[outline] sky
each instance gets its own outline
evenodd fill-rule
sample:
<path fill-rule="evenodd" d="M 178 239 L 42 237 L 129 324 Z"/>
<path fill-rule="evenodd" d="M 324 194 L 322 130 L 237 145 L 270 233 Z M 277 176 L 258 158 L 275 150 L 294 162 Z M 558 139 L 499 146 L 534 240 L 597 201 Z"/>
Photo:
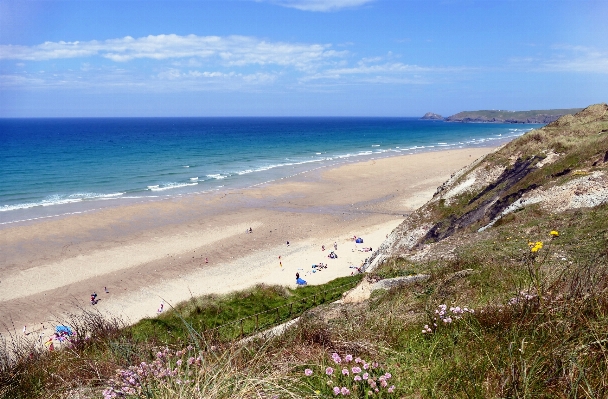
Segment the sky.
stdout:
<path fill-rule="evenodd" d="M 493 109 L 518 110 L 583 107 L 608 100 L 608 1 L 604 0 L 243 0 L 148 0 L 58 1 L 0 0 L 0 117 L 272 116 L 420 116 L 429 111 L 446 116 L 465 110 Z"/>

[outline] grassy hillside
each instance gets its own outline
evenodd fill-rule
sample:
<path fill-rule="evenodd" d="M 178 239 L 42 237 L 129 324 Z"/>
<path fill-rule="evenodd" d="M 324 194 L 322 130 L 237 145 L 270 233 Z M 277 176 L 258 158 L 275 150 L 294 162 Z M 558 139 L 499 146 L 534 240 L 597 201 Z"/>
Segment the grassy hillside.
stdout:
<path fill-rule="evenodd" d="M 583 108 L 575 108 L 573 109 L 558 109 L 542 110 L 520 111 L 490 110 L 468 111 L 464 111 L 448 117 L 445 120 L 452 122 L 495 122 L 518 123 L 549 123 L 564 115 L 580 112 Z"/>
<path fill-rule="evenodd" d="M 453 175 L 437 192 L 430 202 L 403 221 L 374 256 L 364 282 L 344 299 L 350 303 L 317 300 L 320 290 L 338 290 L 351 280 L 337 281 L 330 286 L 289 293 L 280 287 L 264 287 L 223 298 L 195 299 L 158 319 L 144 321 L 132 328 L 120 328 L 120 323 L 89 314 L 79 324 L 80 339 L 64 351 L 38 353 L 8 339 L 0 364 L 0 398 L 96 397 L 118 397 L 141 398 L 329 398 L 338 395 L 358 397 L 469 398 L 608 398 L 608 175 L 608 105 L 602 103 L 527 134 Z M 281 334 L 260 336 L 241 342 L 239 319 L 288 302 L 302 303 L 307 297 L 309 302 L 298 323 Z M 370 297 L 360 296 L 376 280 L 425 273 L 429 278 L 386 290 L 373 290 Z M 204 331 L 225 322 L 237 322 L 237 334 L 209 335 Z M 17 349 L 19 357 L 10 360 L 9 354 Z M 289 314 L 302 314 L 303 308 Z"/>

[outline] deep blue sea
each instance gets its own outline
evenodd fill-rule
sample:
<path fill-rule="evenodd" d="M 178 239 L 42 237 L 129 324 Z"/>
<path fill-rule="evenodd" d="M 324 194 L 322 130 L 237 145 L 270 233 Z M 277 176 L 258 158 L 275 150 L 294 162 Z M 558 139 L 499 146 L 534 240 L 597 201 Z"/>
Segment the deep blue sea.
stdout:
<path fill-rule="evenodd" d="M 79 212 L 135 201 L 144 201 L 201 192 L 253 186 L 310 170 L 336 164 L 425 151 L 493 145 L 510 140 L 540 125 L 504 124 L 468 124 L 425 121 L 414 118 L 68 118 L 64 119 L 0 119 L 0 225 Z"/>

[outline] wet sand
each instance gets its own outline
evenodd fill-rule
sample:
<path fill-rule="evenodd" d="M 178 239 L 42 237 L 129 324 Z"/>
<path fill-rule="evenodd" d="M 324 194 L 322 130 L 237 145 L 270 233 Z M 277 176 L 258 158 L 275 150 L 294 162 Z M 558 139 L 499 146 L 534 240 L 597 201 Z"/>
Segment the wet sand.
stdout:
<path fill-rule="evenodd" d="M 91 307 L 89 296 L 95 290 L 100 300 L 96 306 L 101 312 L 119 316 L 130 322 L 155 315 L 161 301 L 168 306 L 195 296 L 214 293 L 219 294 L 249 287 L 259 283 L 295 286 L 295 272 L 311 284 L 320 284 L 340 276 L 350 275 L 371 253 L 357 250 L 352 240 L 353 235 L 364 237 L 363 247 L 376 248 L 407 214 L 425 203 L 450 175 L 494 148 L 471 148 L 392 157 L 312 171 L 257 187 L 210 194 L 200 194 L 165 200 L 104 209 L 90 213 L 43 220 L 31 224 L 3 227 L 0 231 L 0 271 L 0 322 L 0 331 L 15 327 L 19 332 L 25 324 L 33 332 L 44 322 L 48 325 L 81 308 Z M 312 274 L 312 264 L 326 263 L 328 268 Z M 338 259 L 326 258 L 336 242 Z M 253 233 L 245 233 L 251 226 Z"/>

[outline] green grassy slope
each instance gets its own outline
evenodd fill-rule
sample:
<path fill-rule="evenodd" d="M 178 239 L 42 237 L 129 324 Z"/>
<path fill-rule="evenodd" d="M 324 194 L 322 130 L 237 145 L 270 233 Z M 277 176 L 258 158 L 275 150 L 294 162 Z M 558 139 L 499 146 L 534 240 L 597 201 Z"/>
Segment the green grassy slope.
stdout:
<path fill-rule="evenodd" d="M 519 111 L 491 110 L 465 111 L 447 117 L 446 120 L 452 122 L 496 122 L 519 123 L 548 123 L 554 121 L 559 117 L 568 114 L 574 114 L 581 111 L 583 108 L 575 108 L 571 109 L 559 109 L 541 110 Z"/>

